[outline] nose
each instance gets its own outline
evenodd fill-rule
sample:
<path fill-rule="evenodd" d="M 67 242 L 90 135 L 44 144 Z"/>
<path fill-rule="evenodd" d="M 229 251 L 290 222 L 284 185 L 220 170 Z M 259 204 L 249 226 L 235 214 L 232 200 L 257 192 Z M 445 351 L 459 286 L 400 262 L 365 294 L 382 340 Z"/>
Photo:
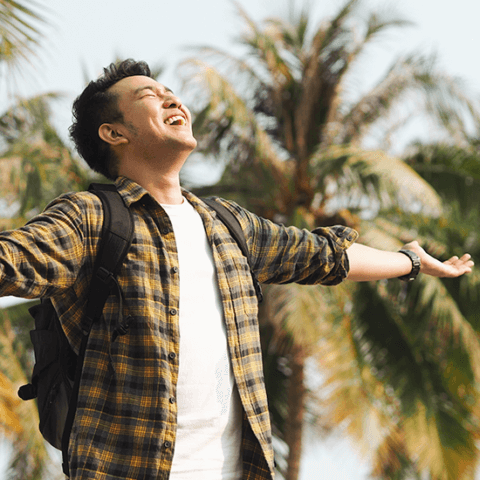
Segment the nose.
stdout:
<path fill-rule="evenodd" d="M 180 99 L 172 93 L 170 93 L 165 96 L 163 104 L 164 109 L 165 108 L 177 108 L 181 107 L 182 104 Z"/>

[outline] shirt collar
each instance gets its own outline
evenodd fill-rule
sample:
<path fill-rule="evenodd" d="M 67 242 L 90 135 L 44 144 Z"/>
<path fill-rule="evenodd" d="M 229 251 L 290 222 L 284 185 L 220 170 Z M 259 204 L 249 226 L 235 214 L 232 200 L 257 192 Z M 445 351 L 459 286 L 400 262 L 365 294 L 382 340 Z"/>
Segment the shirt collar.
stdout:
<path fill-rule="evenodd" d="M 118 191 L 124 200 L 125 204 L 129 207 L 133 204 L 141 201 L 145 202 L 146 201 L 157 203 L 153 196 L 144 188 L 134 181 L 124 176 L 120 176 L 116 178 L 115 183 Z M 199 206 L 205 208 L 203 202 L 190 192 L 182 188 L 182 193 L 187 199 L 198 210 Z"/>
<path fill-rule="evenodd" d="M 130 207 L 132 204 L 147 199 L 144 197 L 149 197 L 149 200 L 154 200 L 148 191 L 138 184 L 132 180 L 124 176 L 120 176 L 115 179 L 115 184 L 127 207 Z"/>

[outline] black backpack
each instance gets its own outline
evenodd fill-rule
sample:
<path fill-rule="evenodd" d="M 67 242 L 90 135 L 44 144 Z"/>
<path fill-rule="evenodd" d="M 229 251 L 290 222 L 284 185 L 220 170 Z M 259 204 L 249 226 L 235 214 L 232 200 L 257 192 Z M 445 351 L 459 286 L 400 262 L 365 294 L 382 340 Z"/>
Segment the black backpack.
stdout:
<path fill-rule="evenodd" d="M 133 221 L 129 210 L 124 203 L 115 186 L 107 184 L 91 184 L 89 190 L 101 198 L 104 212 L 104 221 L 101 240 L 89 289 L 85 318 L 82 325 L 83 336 L 78 356 L 72 350 L 62 328 L 58 317 L 50 299 L 42 299 L 41 303 L 28 310 L 35 320 L 35 329 L 30 332 L 35 355 L 35 364 L 33 370 L 31 383 L 20 387 L 18 394 L 23 401 L 37 398 L 40 422 L 40 430 L 44 438 L 53 446 L 62 451 L 63 471 L 69 477 L 68 458 L 68 445 L 76 410 L 80 380 L 87 342 L 93 323 L 101 317 L 105 303 L 109 295 L 113 293 L 117 294 L 120 301 L 118 326 L 114 332 L 114 336 L 125 334 L 128 328 L 129 317 L 122 319 L 122 296 L 116 280 L 117 276 L 133 240 Z M 213 199 L 202 199 L 213 208 L 226 226 L 250 264 L 250 258 L 245 238 L 239 222 L 231 212 Z M 252 277 L 258 301 L 262 301 L 263 297 L 260 285 L 252 271 Z"/>

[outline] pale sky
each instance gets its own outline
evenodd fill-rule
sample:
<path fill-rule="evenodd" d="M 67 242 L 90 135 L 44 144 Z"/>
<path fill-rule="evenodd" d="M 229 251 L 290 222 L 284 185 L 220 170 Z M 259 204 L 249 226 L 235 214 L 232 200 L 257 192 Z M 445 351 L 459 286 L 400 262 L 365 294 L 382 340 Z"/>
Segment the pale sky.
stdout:
<path fill-rule="evenodd" d="M 95 77 L 117 56 L 141 59 L 153 64 L 160 62 L 168 68 L 161 80 L 182 98 L 182 93 L 176 72 L 177 63 L 188 55 L 185 46 L 210 45 L 227 49 L 231 48 L 233 36 L 239 33 L 242 23 L 236 16 L 233 4 L 227 0 L 181 0 L 168 2 L 160 0 L 38 0 L 50 6 L 53 28 L 48 29 L 45 49 L 39 52 L 42 65 L 35 71 L 29 71 L 27 81 L 18 82 L 16 93 L 30 95 L 51 91 L 64 92 L 66 100 L 58 105 L 55 111 L 58 125 L 64 135 L 70 123 L 70 106 L 75 96 L 79 94 L 84 85 L 83 67 L 90 77 Z M 393 31 L 371 51 L 372 56 L 367 61 L 359 88 L 370 83 L 379 75 L 396 53 L 407 52 L 418 49 L 425 53 L 436 51 L 442 65 L 449 74 L 462 77 L 476 97 L 480 96 L 480 71 L 477 52 L 480 41 L 478 22 L 480 15 L 480 2 L 476 0 L 398 0 L 394 2 L 367 0 L 364 5 L 394 5 L 399 14 L 416 23 L 416 26 Z M 324 479 L 367 480 L 368 466 L 360 460 L 346 441 L 332 439 L 323 443 L 307 441 L 300 480 Z M 240 0 L 240 4 L 256 20 L 281 13 L 286 0 Z M 311 0 L 313 18 L 320 18 L 338 8 L 344 2 L 337 0 Z"/>
<path fill-rule="evenodd" d="M 231 51 L 233 37 L 241 31 L 243 24 L 235 14 L 235 6 L 228 0 L 183 0 L 171 2 L 160 0 L 44 0 L 51 9 L 52 28 L 47 30 L 48 38 L 44 50 L 40 52 L 41 65 L 35 72 L 29 69 L 26 81 L 15 82 L 15 88 L 25 94 L 53 91 L 65 93 L 65 101 L 57 105 L 56 116 L 61 131 L 65 133 L 71 122 L 70 107 L 73 100 L 84 86 L 84 69 L 92 79 L 117 56 L 146 60 L 150 64 L 163 63 L 167 70 L 160 80 L 175 91 L 189 105 L 194 101 L 182 92 L 178 74 L 178 63 L 188 55 L 187 46 L 211 45 Z M 480 69 L 476 53 L 480 38 L 478 23 L 480 4 L 477 0 L 409 0 L 364 0 L 364 6 L 393 6 L 398 14 L 414 22 L 416 26 L 393 30 L 374 43 L 365 58 L 360 63 L 361 67 L 353 85 L 360 90 L 365 89 L 374 82 L 397 54 L 416 50 L 424 53 L 437 52 L 441 65 L 449 74 L 463 78 L 469 90 L 480 96 Z M 282 14 L 289 0 L 239 0 L 242 7 L 257 21 L 269 16 Z M 338 9 L 344 0 L 310 0 L 313 22 Z M 410 135 L 416 135 L 418 128 L 413 128 Z M 400 136 L 399 143 L 408 140 Z M 427 124 L 420 127 L 428 131 Z"/>

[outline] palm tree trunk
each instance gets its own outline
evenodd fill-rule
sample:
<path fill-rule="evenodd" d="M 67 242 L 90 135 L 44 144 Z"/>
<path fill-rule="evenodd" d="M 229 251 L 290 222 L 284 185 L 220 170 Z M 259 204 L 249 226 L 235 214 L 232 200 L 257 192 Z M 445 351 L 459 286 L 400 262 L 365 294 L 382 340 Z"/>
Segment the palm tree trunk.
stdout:
<path fill-rule="evenodd" d="M 302 438 L 303 428 L 304 410 L 306 391 L 304 384 L 304 371 L 305 357 L 301 347 L 295 347 L 293 352 L 291 364 L 291 372 L 288 389 L 288 415 L 286 429 L 285 440 L 289 448 L 287 471 L 285 480 L 298 480 L 299 474 L 302 449 Z"/>

